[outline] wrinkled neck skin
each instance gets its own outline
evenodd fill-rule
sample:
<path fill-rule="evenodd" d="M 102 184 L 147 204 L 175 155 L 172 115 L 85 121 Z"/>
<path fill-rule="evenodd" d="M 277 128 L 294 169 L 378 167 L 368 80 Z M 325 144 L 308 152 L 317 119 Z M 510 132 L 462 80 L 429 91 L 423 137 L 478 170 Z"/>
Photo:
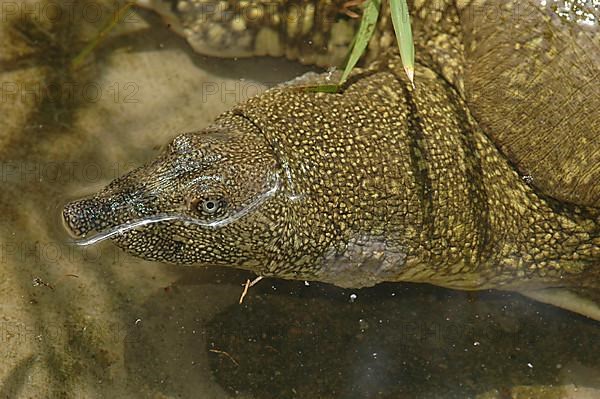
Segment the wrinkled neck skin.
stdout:
<path fill-rule="evenodd" d="M 424 66 L 419 66 L 419 84 L 416 91 L 406 82 L 399 59 L 392 57 L 369 70 L 356 72 L 362 78 L 347 86 L 341 95 L 305 93 L 288 86 L 273 90 L 238 107 L 233 113 L 243 115 L 259 126 L 276 152 L 280 163 L 286 165 L 285 196 L 286 232 L 276 244 L 283 255 L 276 257 L 257 272 L 266 276 L 323 281 L 346 287 L 370 286 L 385 281 L 427 282 L 453 288 L 468 289 L 500 288 L 515 289 L 570 285 L 595 285 L 599 279 L 590 278 L 600 258 L 600 240 L 595 211 L 562 206 L 555 201 L 541 196 L 518 175 L 474 121 L 457 92 L 443 79 Z M 324 77 L 313 77 L 298 84 L 320 83 Z"/>

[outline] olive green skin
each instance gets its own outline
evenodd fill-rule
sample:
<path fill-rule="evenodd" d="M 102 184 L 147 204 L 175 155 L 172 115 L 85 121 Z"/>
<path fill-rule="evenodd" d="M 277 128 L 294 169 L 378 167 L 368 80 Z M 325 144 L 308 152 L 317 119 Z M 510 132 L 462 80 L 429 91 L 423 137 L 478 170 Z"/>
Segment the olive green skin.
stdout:
<path fill-rule="evenodd" d="M 91 198 L 68 204 L 63 213 L 70 230 L 79 236 L 156 214 L 175 213 L 207 221 L 237 214 L 271 188 L 274 177 L 279 182 L 275 194 L 232 223 L 214 229 L 180 221 L 164 221 L 130 230 L 112 239 L 129 253 L 151 260 L 183 264 L 231 266 L 251 270 L 262 276 L 321 281 L 345 287 L 367 287 L 385 281 L 425 282 L 458 289 L 500 288 L 520 291 L 552 287 L 600 288 L 600 218 L 597 208 L 552 199 L 536 183 L 523 178 L 513 160 L 506 157 L 482 126 L 494 122 L 484 106 L 476 119 L 469 103 L 480 90 L 473 82 L 477 74 L 469 71 L 471 63 L 458 61 L 465 55 L 457 50 L 464 40 L 463 31 L 446 41 L 448 51 L 433 51 L 417 56 L 415 89 L 406 79 L 396 49 L 383 50 L 367 68 L 355 71 L 338 94 L 314 93 L 305 87 L 326 82 L 330 76 L 313 74 L 269 90 L 219 117 L 209 129 L 179 136 L 156 160 L 121 178 Z M 225 204 L 218 215 L 208 215 L 197 207 L 208 198 L 223 198 Z M 455 9 L 435 27 L 454 33 L 462 10 Z M 416 37 L 435 36 L 442 33 L 424 29 L 424 19 L 415 18 Z M 447 66 L 457 61 L 456 68 L 437 68 L 444 59 Z M 588 149 L 593 160 L 598 148 Z"/>

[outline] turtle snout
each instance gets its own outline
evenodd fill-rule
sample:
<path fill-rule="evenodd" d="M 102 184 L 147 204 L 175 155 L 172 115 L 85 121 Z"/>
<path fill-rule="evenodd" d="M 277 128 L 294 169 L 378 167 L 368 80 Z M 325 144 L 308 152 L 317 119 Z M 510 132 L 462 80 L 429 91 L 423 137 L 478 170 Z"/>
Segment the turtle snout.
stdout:
<path fill-rule="evenodd" d="M 85 199 L 71 202 L 65 205 L 62 212 L 64 226 L 71 236 L 75 238 L 81 238 L 86 236 L 90 232 L 96 229 L 99 221 L 96 213 L 97 205 L 93 199 Z"/>

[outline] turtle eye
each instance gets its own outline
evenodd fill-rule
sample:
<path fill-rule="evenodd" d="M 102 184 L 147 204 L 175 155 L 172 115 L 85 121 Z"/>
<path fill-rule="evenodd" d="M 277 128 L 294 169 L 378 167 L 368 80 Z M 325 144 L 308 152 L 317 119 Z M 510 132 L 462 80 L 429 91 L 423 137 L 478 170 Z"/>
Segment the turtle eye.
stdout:
<path fill-rule="evenodd" d="M 202 207 L 201 211 L 210 214 L 216 213 L 216 212 L 219 208 L 219 202 L 215 200 L 211 199 L 206 199 L 208 200 L 202 201 L 201 206 Z"/>
<path fill-rule="evenodd" d="M 204 198 L 193 201 L 192 206 L 194 210 L 200 214 L 208 216 L 213 216 L 219 214 L 223 212 L 227 206 L 227 202 L 221 198 Z"/>

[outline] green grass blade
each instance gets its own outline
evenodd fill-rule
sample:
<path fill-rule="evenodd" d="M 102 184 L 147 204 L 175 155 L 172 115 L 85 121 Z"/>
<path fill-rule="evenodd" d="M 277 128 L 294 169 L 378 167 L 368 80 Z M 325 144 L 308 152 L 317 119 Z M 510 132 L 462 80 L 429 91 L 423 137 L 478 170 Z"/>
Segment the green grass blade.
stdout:
<path fill-rule="evenodd" d="M 346 80 L 353 69 L 364 52 L 375 30 L 380 9 L 381 0 L 367 0 L 364 5 L 364 9 L 358 31 L 351 47 L 350 54 L 340 81 L 337 85 L 342 85 Z"/>
<path fill-rule="evenodd" d="M 414 46 L 409 14 L 406 0 L 390 0 L 392 21 L 396 35 L 402 61 L 406 74 L 414 87 Z"/>
<path fill-rule="evenodd" d="M 350 73 L 357 63 L 360 58 L 363 54 L 375 30 L 377 21 L 379 15 L 381 0 L 367 0 L 364 4 L 364 9 L 359 28 L 352 41 L 344 70 L 341 79 L 337 85 L 322 85 L 307 87 L 304 91 L 315 92 L 336 93 L 341 85 L 346 81 Z"/>

